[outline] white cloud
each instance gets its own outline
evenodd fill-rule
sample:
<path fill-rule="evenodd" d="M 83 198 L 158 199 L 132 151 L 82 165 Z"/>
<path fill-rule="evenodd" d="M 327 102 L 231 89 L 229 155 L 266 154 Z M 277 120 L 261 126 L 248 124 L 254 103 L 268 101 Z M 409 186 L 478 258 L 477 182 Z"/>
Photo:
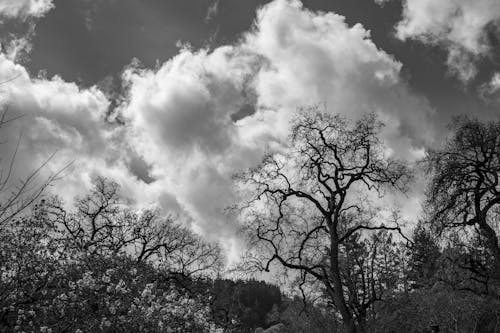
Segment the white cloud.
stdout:
<path fill-rule="evenodd" d="M 495 74 L 491 77 L 490 81 L 484 84 L 479 87 L 479 95 L 487 102 L 500 103 L 500 73 L 493 73 Z"/>
<path fill-rule="evenodd" d="M 132 67 L 126 70 L 123 76 L 130 89 L 129 94 L 130 100 L 123 112 L 129 118 L 133 119 L 135 125 L 141 129 L 148 127 L 148 135 L 157 143 L 162 143 L 171 150 L 191 152 L 193 150 L 199 150 L 212 154 L 226 151 L 231 145 L 235 132 L 230 115 L 237 112 L 245 101 L 241 93 L 258 60 L 256 55 L 244 52 L 232 46 L 226 46 L 209 53 L 205 50 L 194 52 L 183 48 L 178 55 L 164 64 L 158 71 L 142 70 Z"/>
<path fill-rule="evenodd" d="M 43 17 L 49 11 L 55 7 L 52 0 L 0 0 L 0 26 L 5 19 L 27 22 L 24 26 L 23 32 L 11 33 L 6 31 L 0 33 L 0 52 L 6 54 L 8 59 L 18 62 L 22 62 L 29 59 L 27 59 L 33 47 L 31 40 L 35 33 L 36 19 Z"/>
<path fill-rule="evenodd" d="M 493 92 L 499 92 L 500 90 L 500 73 L 495 73 L 492 78 L 489 84 L 490 91 Z"/>
<path fill-rule="evenodd" d="M 105 122 L 105 116 L 110 102 L 99 88 L 82 89 L 57 77 L 51 79 L 31 78 L 23 67 L 0 55 L 0 80 L 22 75 L 10 84 L 4 86 L 3 99 L 10 105 L 13 115 L 22 113 L 26 115 L 5 133 L 10 138 L 23 131 L 21 165 L 25 173 L 56 149 L 60 152 L 50 167 L 54 170 L 71 160 L 76 160 L 74 170 L 57 189 L 69 197 L 87 187 L 92 176 L 99 174 L 113 178 L 124 186 L 124 193 L 143 204 L 155 201 L 166 208 L 180 211 L 201 232 L 213 239 L 227 240 L 227 247 L 236 252 L 237 244 L 231 218 L 225 209 L 236 199 L 231 176 L 259 162 L 266 148 L 278 146 L 286 139 L 290 119 L 297 108 L 325 102 L 327 111 L 341 113 L 353 118 L 370 111 L 377 112 L 387 125 L 384 137 L 394 154 L 403 158 L 414 159 L 420 156 L 423 143 L 432 140 L 434 134 L 430 120 L 432 110 L 426 99 L 412 94 L 400 76 L 401 64 L 391 56 L 376 47 L 367 31 L 360 24 L 349 27 L 342 16 L 331 13 L 314 12 L 304 9 L 299 1 L 276 0 L 259 9 L 253 28 L 235 44 L 219 47 L 212 51 L 181 49 L 177 55 L 153 71 L 133 64 L 123 72 L 123 80 L 127 88 L 125 100 L 118 108 L 127 125 L 119 126 Z M 140 180 L 150 177 L 154 182 Z M 0 147 L 6 152 L 7 145 Z"/>
<path fill-rule="evenodd" d="M 13 154 L 17 138 L 21 135 L 19 150 L 15 159 L 13 181 L 24 178 L 45 161 L 51 154 L 58 152 L 43 171 L 42 178 L 52 172 L 56 172 L 72 161 L 72 166 L 65 174 L 63 180 L 54 184 L 53 192 L 62 195 L 65 199 L 70 200 L 90 187 L 92 178 L 99 175 L 113 179 L 122 185 L 124 195 L 133 199 L 139 204 L 147 204 L 157 200 L 160 194 L 168 195 L 168 191 L 145 183 L 138 179 L 128 166 L 130 157 L 134 152 L 125 140 L 126 134 L 124 129 L 104 121 L 110 103 L 103 93 L 96 88 L 82 89 L 75 84 L 66 82 L 57 76 L 51 79 L 34 78 L 30 76 L 24 67 L 15 63 L 4 54 L 0 54 L 0 82 L 9 81 L 0 86 L 0 104 L 8 109 L 7 118 L 21 117 L 2 127 L 0 131 L 0 156 L 4 157 L 1 166 L 6 168 L 5 164 Z M 168 203 L 175 208 L 172 200 Z"/>
<path fill-rule="evenodd" d="M 25 19 L 32 18 L 38 18 L 42 17 L 49 11 L 54 7 L 53 0 L 0 0 L 0 17 Z"/>
<path fill-rule="evenodd" d="M 25 60 L 32 49 L 32 44 L 30 40 L 30 35 L 29 32 L 26 36 L 20 37 L 15 37 L 11 39 L 7 38 L 6 42 L 3 44 L 4 48 L 3 50 L 0 50 L 4 52 L 8 59 L 18 62 Z"/>
<path fill-rule="evenodd" d="M 298 107 L 325 102 L 329 111 L 342 113 L 354 118 L 373 110 L 388 124 L 384 135 L 394 153 L 401 157 L 413 159 L 420 155 L 421 144 L 434 136 L 429 121 L 432 110 L 424 98 L 413 95 L 400 77 L 401 64 L 392 57 L 375 46 L 366 30 L 360 25 L 349 27 L 341 16 L 330 13 L 318 13 L 305 10 L 300 2 L 279 0 L 260 8 L 253 28 L 235 45 L 220 47 L 212 51 L 182 49 L 178 55 L 165 63 L 157 70 L 140 69 L 135 65 L 125 71 L 123 76 L 128 88 L 128 100 L 120 107 L 132 134 L 134 147 L 153 168 L 153 175 L 176 195 L 177 199 L 196 221 L 203 232 L 220 235 L 230 229 L 224 210 L 234 199 L 231 175 L 258 162 L 267 146 L 278 145 L 286 138 L 290 118 Z M 253 105 L 235 122 L 233 116 L 249 105 Z"/>
<path fill-rule="evenodd" d="M 386 122 L 388 132 L 414 140 L 421 140 L 432 135 L 428 123 L 428 116 L 432 112 L 426 100 L 409 92 L 405 82 L 400 78 L 401 63 L 380 49 L 371 41 L 369 32 L 359 24 L 348 27 L 343 16 L 330 13 L 316 13 L 303 9 L 300 2 L 275 1 L 259 12 L 255 31 L 247 35 L 244 46 L 264 56 L 268 64 L 262 68 L 256 81 L 256 89 L 261 107 L 282 110 L 279 114 L 267 113 L 271 117 L 288 117 L 295 108 L 320 102 L 326 102 L 328 111 L 346 114 L 353 118 L 370 111 L 378 112 Z"/>
<path fill-rule="evenodd" d="M 262 148 L 249 147 L 241 138 L 231 116 L 239 111 L 249 100 L 244 93 L 257 70 L 261 60 L 259 56 L 234 46 L 226 46 L 217 49 L 210 53 L 204 49 L 196 52 L 183 48 L 178 55 L 164 64 L 158 71 L 142 69 L 132 66 L 124 72 L 123 78 L 129 88 L 127 102 L 120 108 L 130 126 L 131 141 L 136 151 L 141 152 L 146 162 L 153 166 L 152 174 L 161 183 L 175 194 L 181 204 L 199 224 L 204 232 L 220 235 L 233 233 L 224 211 L 231 202 L 232 196 L 231 177 L 232 173 L 257 161 L 259 155 L 254 151 L 261 151 Z"/>
<path fill-rule="evenodd" d="M 451 71 L 459 77 L 465 83 L 476 76 L 476 63 L 491 52 L 491 46 L 488 36 L 488 29 L 500 29 L 500 2 L 496 0 L 452 0 L 446 1 L 424 0 L 403 0 L 403 18 L 396 27 L 397 36 L 402 40 L 415 39 L 427 44 L 438 45 L 445 48 L 448 52 L 448 64 Z"/>

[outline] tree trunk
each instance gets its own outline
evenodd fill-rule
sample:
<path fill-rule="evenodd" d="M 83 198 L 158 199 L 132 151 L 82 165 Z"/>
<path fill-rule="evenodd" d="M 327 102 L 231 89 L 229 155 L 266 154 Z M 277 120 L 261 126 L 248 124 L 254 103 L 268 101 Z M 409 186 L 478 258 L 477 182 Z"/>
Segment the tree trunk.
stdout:
<path fill-rule="evenodd" d="M 360 332 L 359 332 L 355 324 L 353 319 L 352 318 L 350 322 L 346 322 L 344 318 L 344 326 L 346 333 L 362 333 Z"/>
<path fill-rule="evenodd" d="M 494 229 L 484 220 L 479 224 L 483 235 L 486 238 L 488 247 L 494 257 L 495 264 L 494 271 L 495 276 L 494 277 L 498 280 L 500 280 L 500 250 L 498 242 L 498 238 Z"/>
<path fill-rule="evenodd" d="M 367 322 L 367 316 L 365 311 L 364 313 L 360 313 L 357 317 L 357 333 L 364 333 L 366 332 Z"/>
<path fill-rule="evenodd" d="M 342 317 L 346 333 L 359 333 L 357 328 L 352 314 L 346 304 L 344 296 L 342 283 L 340 273 L 339 263 L 338 256 L 338 239 L 337 235 L 333 231 L 331 235 L 330 260 L 331 265 L 330 272 L 332 281 L 333 291 L 333 300 L 335 305 L 339 311 Z"/>

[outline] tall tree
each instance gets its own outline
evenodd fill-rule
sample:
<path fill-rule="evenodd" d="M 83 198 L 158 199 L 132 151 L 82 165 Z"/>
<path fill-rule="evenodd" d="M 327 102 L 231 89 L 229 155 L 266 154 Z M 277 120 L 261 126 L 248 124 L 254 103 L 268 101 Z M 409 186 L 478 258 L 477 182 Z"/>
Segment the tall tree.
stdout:
<path fill-rule="evenodd" d="M 342 317 L 347 333 L 361 332 L 363 319 L 355 317 L 353 300 L 348 291 L 349 286 L 342 270 L 349 266 L 341 263 L 341 251 L 355 234 L 361 233 L 365 230 L 400 230 L 399 225 L 386 226 L 376 222 L 375 215 L 366 203 L 369 196 L 382 196 L 384 185 L 402 191 L 410 178 L 409 169 L 403 163 L 387 157 L 385 147 L 378 137 L 382 125 L 372 113 L 353 123 L 341 116 L 318 112 L 314 109 L 302 112 L 293 120 L 289 145 L 277 152 L 267 155 L 259 166 L 240 176 L 243 187 L 250 190 L 253 195 L 241 213 L 251 235 L 250 243 L 254 248 L 252 261 L 267 271 L 274 262 L 301 275 L 301 286 L 311 281 L 322 285 L 331 301 Z M 360 296 L 365 304 L 376 301 L 370 289 Z"/>
<path fill-rule="evenodd" d="M 498 241 L 498 210 L 500 206 L 500 187 L 499 183 L 500 161 L 500 121 L 482 122 L 476 119 L 462 117 L 456 119 L 452 125 L 452 132 L 450 137 L 441 148 L 429 151 L 427 159 L 427 168 L 433 175 L 428 191 L 427 205 L 431 213 L 433 222 L 441 230 L 454 227 L 467 228 L 475 227 L 486 241 L 489 250 L 494 258 L 496 277 L 500 276 L 500 249 Z"/>

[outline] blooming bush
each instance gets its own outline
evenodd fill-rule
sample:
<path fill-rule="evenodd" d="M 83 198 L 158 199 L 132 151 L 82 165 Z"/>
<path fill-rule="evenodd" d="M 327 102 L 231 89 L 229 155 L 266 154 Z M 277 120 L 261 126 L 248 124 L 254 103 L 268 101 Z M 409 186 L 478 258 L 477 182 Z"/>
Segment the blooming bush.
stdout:
<path fill-rule="evenodd" d="M 138 260 L 132 252 L 123 251 L 100 253 L 85 251 L 85 247 L 75 247 L 74 238 L 69 238 L 57 219 L 46 209 L 47 204 L 43 203 L 33 209 L 31 214 L 14 220 L 0 230 L 0 331 L 27 332 L 178 332 L 219 332 L 210 317 L 210 309 L 205 299 L 193 296 L 173 278 L 173 273 L 164 265 L 155 264 L 152 260 Z"/>

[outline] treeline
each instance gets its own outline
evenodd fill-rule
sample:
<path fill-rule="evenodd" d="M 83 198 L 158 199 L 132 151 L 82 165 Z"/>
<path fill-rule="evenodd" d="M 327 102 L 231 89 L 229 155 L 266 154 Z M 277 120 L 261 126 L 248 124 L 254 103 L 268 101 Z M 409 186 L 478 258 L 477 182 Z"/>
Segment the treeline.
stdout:
<path fill-rule="evenodd" d="M 0 233 L 0 332 L 252 332 L 259 327 L 265 327 L 284 321 L 302 326 L 315 325 L 310 314 L 302 313 L 302 302 L 285 297 L 277 286 L 254 280 L 232 280 L 217 278 L 221 271 L 223 258 L 217 245 L 206 242 L 168 217 L 160 216 L 159 212 L 147 210 L 139 212 L 129 209 L 119 194 L 119 185 L 104 178 L 96 178 L 91 192 L 76 200 L 73 209 L 68 211 L 56 196 L 43 199 L 30 211 L 3 224 Z M 311 307 L 308 312 L 317 317 L 323 315 L 319 309 Z"/>
<path fill-rule="evenodd" d="M 353 332 L 430 332 L 439 328 L 440 332 L 500 332 L 500 248 L 498 242 L 498 221 L 500 210 L 500 122 L 483 122 L 468 118 L 459 118 L 452 124 L 450 136 L 442 146 L 428 150 L 426 157 L 415 166 L 396 159 L 380 138 L 383 125 L 373 113 L 353 122 L 341 116 L 311 110 L 301 111 L 292 122 L 289 142 L 277 151 L 270 151 L 258 166 L 235 176 L 241 202 L 236 211 L 248 248 L 239 266 L 231 268 L 246 277 L 243 281 L 224 278 L 224 257 L 219 245 L 208 242 L 177 221 L 175 217 L 154 209 L 135 210 L 120 196 L 119 185 L 110 180 L 97 177 L 89 193 L 75 199 L 71 209 L 58 196 L 42 195 L 52 178 L 36 187 L 30 178 L 17 187 L 7 185 L 8 176 L 0 182 L 0 260 L 0 332 L 263 332 Z M 414 184 L 414 175 L 420 172 L 429 177 L 421 221 L 404 221 L 387 194 L 391 193 L 402 198 Z M 269 271 L 279 274 L 285 289 L 251 278 Z"/>

